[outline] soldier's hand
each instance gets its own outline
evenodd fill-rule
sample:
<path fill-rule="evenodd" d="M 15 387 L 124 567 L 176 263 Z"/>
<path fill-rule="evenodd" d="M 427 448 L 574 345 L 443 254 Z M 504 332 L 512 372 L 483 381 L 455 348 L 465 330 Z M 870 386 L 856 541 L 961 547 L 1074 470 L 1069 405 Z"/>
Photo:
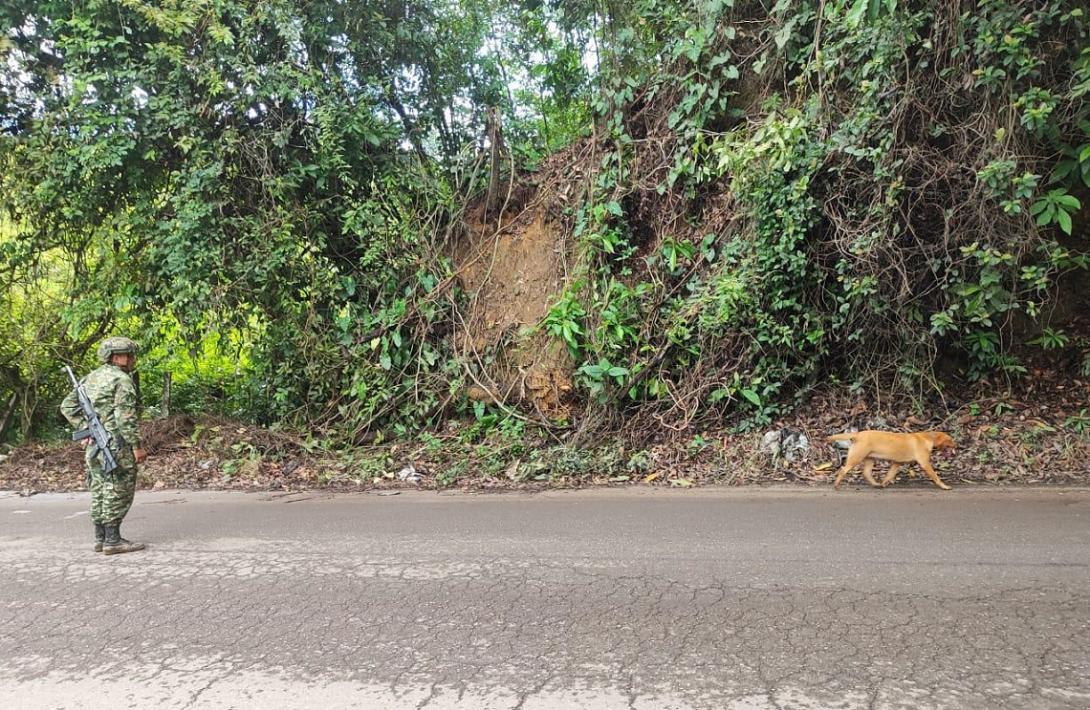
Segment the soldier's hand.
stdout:
<path fill-rule="evenodd" d="M 134 456 L 136 463 L 142 463 L 146 458 L 146 454 L 145 450 L 141 448 L 136 448 L 138 449 L 134 449 Z"/>
<path fill-rule="evenodd" d="M 81 447 L 86 449 L 90 444 L 91 443 L 91 439 L 92 438 L 89 437 L 82 439 L 78 442 Z"/>

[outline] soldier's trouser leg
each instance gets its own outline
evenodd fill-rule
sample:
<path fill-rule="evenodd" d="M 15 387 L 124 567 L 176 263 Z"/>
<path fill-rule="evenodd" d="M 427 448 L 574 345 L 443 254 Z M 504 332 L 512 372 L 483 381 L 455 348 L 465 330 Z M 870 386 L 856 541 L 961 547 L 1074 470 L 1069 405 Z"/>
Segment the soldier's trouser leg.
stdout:
<path fill-rule="evenodd" d="M 103 478 L 100 465 L 93 459 L 87 461 L 87 467 L 91 497 L 91 509 L 90 513 L 92 523 L 99 526 L 107 521 L 103 516 L 103 505 L 102 507 L 104 493 L 103 486 Z"/>
<path fill-rule="evenodd" d="M 91 496 L 91 519 L 94 527 L 95 535 L 94 552 L 101 552 L 105 539 L 105 525 L 107 521 L 105 505 L 108 494 L 108 488 L 97 459 L 87 458 L 86 463 L 87 474 Z"/>
<path fill-rule="evenodd" d="M 130 449 L 119 452 L 118 459 L 119 467 L 107 475 L 102 472 L 101 465 L 96 457 L 92 457 L 88 454 L 85 460 L 90 476 L 91 506 L 91 518 L 93 523 L 112 524 L 120 524 L 132 505 L 136 484 L 136 465 Z"/>
<path fill-rule="evenodd" d="M 107 475 L 100 474 L 101 497 L 100 508 L 103 524 L 119 526 L 130 509 L 133 502 L 136 485 L 136 470 L 119 468 Z"/>

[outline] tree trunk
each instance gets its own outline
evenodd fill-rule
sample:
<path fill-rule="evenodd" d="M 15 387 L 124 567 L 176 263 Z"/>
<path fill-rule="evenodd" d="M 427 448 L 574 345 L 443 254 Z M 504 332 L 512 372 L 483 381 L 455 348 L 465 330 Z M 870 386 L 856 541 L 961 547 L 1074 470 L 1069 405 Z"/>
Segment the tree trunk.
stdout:
<path fill-rule="evenodd" d="M 490 155 L 490 173 L 485 206 L 486 219 L 492 217 L 499 206 L 496 204 L 499 198 L 501 159 L 505 149 L 503 142 L 499 108 L 493 106 L 487 110 L 487 126 Z"/>
<path fill-rule="evenodd" d="M 12 392 L 5 407 L 3 415 L 0 419 L 0 443 L 2 443 L 9 423 L 15 410 L 16 393 Z"/>
<path fill-rule="evenodd" d="M 165 372 L 164 379 L 163 392 L 161 406 L 161 416 L 165 418 L 169 417 L 171 392 L 172 376 L 172 372 Z"/>

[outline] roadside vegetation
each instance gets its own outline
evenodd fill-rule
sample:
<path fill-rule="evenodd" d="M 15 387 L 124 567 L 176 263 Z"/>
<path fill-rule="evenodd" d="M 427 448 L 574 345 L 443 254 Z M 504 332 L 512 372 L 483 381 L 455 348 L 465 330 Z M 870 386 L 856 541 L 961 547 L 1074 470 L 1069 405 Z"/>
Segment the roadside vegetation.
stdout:
<path fill-rule="evenodd" d="M 62 363 L 87 371 L 101 337 L 120 332 L 141 342 L 140 385 L 145 418 L 177 468 L 147 473 L 146 485 L 379 486 L 409 465 L 430 485 L 740 482 L 781 478 L 818 481 L 834 453 L 815 440 L 848 427 L 947 428 L 968 443 L 957 464 L 967 480 L 1085 480 L 1090 414 L 1090 20 L 1083 2 L 844 0 L 517 0 L 403 0 L 369 3 L 220 0 L 39 1 L 0 9 L 0 445 L 22 446 L 0 472 L 12 487 L 50 487 L 28 464 L 68 455 L 56 406 L 66 390 Z M 802 462 L 772 462 L 755 447 L 761 432 L 785 426 L 806 430 L 816 446 Z"/>

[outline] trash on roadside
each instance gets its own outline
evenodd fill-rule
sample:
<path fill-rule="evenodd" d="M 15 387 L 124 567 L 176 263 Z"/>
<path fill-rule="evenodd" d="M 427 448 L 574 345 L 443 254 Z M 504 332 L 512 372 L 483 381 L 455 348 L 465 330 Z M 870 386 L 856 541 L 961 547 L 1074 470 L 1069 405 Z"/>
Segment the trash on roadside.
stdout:
<path fill-rule="evenodd" d="M 412 465 L 410 465 L 403 468 L 396 474 L 398 479 L 405 482 L 414 483 L 419 483 L 421 480 L 421 476 Z"/>
<path fill-rule="evenodd" d="M 773 458 L 782 458 L 788 462 L 792 462 L 806 457 L 810 449 L 810 442 L 807 436 L 802 432 L 794 429 L 785 428 L 767 432 L 763 437 L 761 443 L 761 451 L 771 454 Z"/>

